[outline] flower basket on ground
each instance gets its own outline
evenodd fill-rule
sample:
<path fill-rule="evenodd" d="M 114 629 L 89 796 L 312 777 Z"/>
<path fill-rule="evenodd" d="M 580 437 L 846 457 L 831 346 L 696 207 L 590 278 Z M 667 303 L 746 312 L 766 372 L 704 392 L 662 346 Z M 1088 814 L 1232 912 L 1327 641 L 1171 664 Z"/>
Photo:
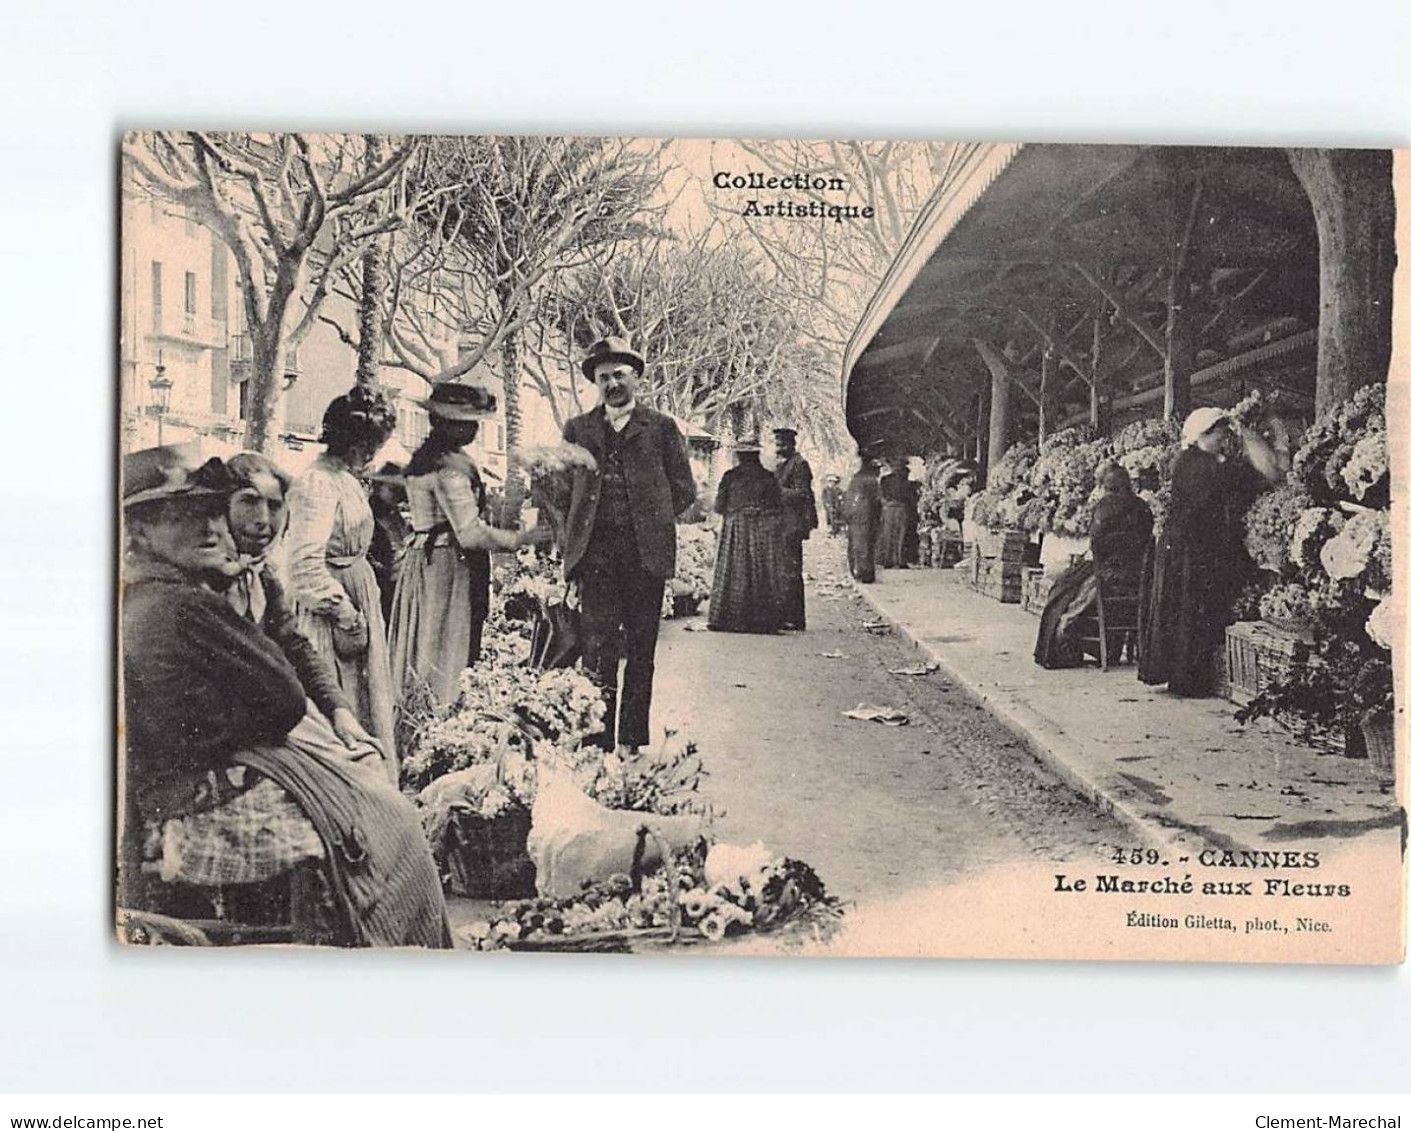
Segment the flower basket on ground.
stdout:
<path fill-rule="evenodd" d="M 1316 742 L 1329 735 L 1350 754 L 1386 759 L 1381 743 L 1394 708 L 1388 630 L 1392 561 L 1389 513 L 1386 508 L 1385 424 L 1382 387 L 1366 387 L 1319 418 L 1304 436 L 1293 459 L 1288 481 L 1256 502 L 1246 517 L 1246 546 L 1273 581 L 1259 599 L 1259 616 L 1298 637 L 1308 649 L 1307 661 L 1254 686 L 1237 717 L 1243 721 L 1268 716 Z"/>
<path fill-rule="evenodd" d="M 475 949 L 619 952 L 718 942 L 752 934 L 782 935 L 811 941 L 824 939 L 841 921 L 841 908 L 811 867 L 800 861 L 775 856 L 759 844 L 748 847 L 697 844 L 665 854 L 662 866 L 639 876 L 620 874 L 566 899 L 528 899 L 508 908 L 500 916 L 463 928 L 460 940 Z"/>
<path fill-rule="evenodd" d="M 676 573 L 668 583 L 663 598 L 663 618 L 669 618 L 695 615 L 709 598 L 713 588 L 716 546 L 716 533 L 712 527 L 703 523 L 679 523 L 676 527 Z"/>
<path fill-rule="evenodd" d="M 1359 726 L 1364 748 L 1374 770 L 1383 784 L 1390 785 L 1394 783 L 1395 773 L 1395 716 L 1389 711 L 1377 711 L 1364 716 Z"/>

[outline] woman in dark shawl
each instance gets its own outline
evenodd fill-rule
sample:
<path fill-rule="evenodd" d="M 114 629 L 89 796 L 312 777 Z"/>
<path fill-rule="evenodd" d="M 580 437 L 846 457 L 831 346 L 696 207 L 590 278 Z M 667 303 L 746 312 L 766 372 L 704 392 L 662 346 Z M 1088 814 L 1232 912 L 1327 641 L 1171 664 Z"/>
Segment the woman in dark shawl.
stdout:
<path fill-rule="evenodd" d="M 239 485 L 218 459 L 197 468 L 176 448 L 156 448 L 125 456 L 123 471 L 125 549 L 122 606 L 124 733 L 122 848 L 119 861 L 119 907 L 152 910 L 180 884 L 218 892 L 267 882 L 313 862 L 327 881 L 336 913 L 333 937 L 343 945 L 448 947 L 451 941 L 439 879 L 416 812 L 379 770 L 357 765 L 320 717 L 309 712 L 298 671 L 281 646 L 211 586 L 211 579 L 238 569 L 227 517 L 228 501 Z M 160 882 L 141 866 L 145 858 L 159 868 Z"/>
<path fill-rule="evenodd" d="M 1083 617 L 1095 615 L 1098 579 L 1107 591 L 1135 592 L 1139 585 L 1142 566 L 1151 540 L 1153 521 L 1149 506 L 1133 492 L 1129 475 L 1120 465 L 1110 461 L 1098 469 L 1097 480 L 1103 494 L 1095 505 L 1091 527 L 1091 556 L 1072 565 L 1056 579 L 1042 614 L 1035 652 L 1035 662 L 1047 669 L 1080 666 L 1084 655 L 1075 631 Z"/>
<path fill-rule="evenodd" d="M 715 511 L 723 516 L 715 563 L 714 583 L 709 605 L 708 626 L 711 630 L 752 633 L 775 633 L 781 628 L 783 585 L 781 550 L 782 493 L 775 476 L 761 465 L 759 440 L 750 437 L 735 445 L 737 465 L 722 476 L 716 494 Z"/>
<path fill-rule="evenodd" d="M 1148 685 L 1165 683 L 1174 695 L 1203 698 L 1215 693 L 1219 654 L 1235 600 L 1245 584 L 1251 567 L 1243 547 L 1242 519 L 1250 501 L 1266 482 L 1275 482 L 1282 473 L 1278 458 L 1263 438 L 1239 428 L 1223 410 L 1208 407 L 1193 410 L 1182 429 L 1182 449 L 1172 469 L 1170 511 L 1155 548 L 1153 570 L 1142 603 L 1139 678 Z"/>
<path fill-rule="evenodd" d="M 874 457 L 862 453 L 860 467 L 850 480 L 844 500 L 844 510 L 848 524 L 848 560 L 851 576 L 859 582 L 870 583 L 876 580 L 876 552 L 881 523 L 882 501 L 880 491 L 878 462 Z"/>

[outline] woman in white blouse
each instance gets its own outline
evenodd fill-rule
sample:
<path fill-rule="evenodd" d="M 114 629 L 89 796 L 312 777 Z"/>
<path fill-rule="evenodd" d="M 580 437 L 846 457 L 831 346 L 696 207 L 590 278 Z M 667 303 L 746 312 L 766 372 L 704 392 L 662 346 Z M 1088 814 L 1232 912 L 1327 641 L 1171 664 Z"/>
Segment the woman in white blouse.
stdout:
<path fill-rule="evenodd" d="M 493 529 L 485 514 L 486 489 L 472 460 L 462 449 L 476 438 L 480 419 L 495 415 L 496 397 L 481 387 L 449 383 L 438 384 L 421 404 L 428 410 L 432 430 L 407 466 L 405 478 L 413 536 L 397 585 L 391 624 L 392 674 L 397 692 L 404 700 L 429 693 L 438 705 L 447 705 L 456 698 L 460 673 L 478 660 L 490 593 L 490 550 L 507 550 L 542 539 L 537 531 L 516 532 Z"/>
<path fill-rule="evenodd" d="M 327 449 L 295 483 L 288 494 L 289 524 L 286 541 L 290 585 L 303 631 L 334 667 L 340 686 L 365 729 L 378 741 L 390 766 L 395 766 L 394 699 L 384 622 L 375 575 L 366 555 L 375 528 L 365 485 L 358 477 L 392 433 L 396 424 L 395 408 L 379 389 L 357 386 L 332 401 L 324 415 L 321 439 Z"/>

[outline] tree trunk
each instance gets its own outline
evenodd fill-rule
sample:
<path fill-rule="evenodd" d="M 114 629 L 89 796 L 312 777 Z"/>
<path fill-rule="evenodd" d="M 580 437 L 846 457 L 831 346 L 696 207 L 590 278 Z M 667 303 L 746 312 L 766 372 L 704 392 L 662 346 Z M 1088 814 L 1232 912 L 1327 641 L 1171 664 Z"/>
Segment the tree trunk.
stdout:
<path fill-rule="evenodd" d="M 247 418 L 244 444 L 247 449 L 267 453 L 274 438 L 270 434 L 270 427 L 281 390 L 285 352 L 283 337 L 279 332 L 280 320 L 262 327 L 251 327 L 250 333 L 252 353 L 247 400 Z"/>
<path fill-rule="evenodd" d="M 1392 280 L 1395 263 L 1395 210 L 1391 177 L 1392 154 L 1384 150 L 1289 149 L 1289 162 L 1310 200 L 1318 234 L 1320 303 L 1316 395 L 1316 412 L 1323 413 L 1362 386 L 1386 380 L 1390 361 Z"/>
<path fill-rule="evenodd" d="M 358 356 L 355 381 L 359 385 L 378 386 L 383 344 L 381 301 L 387 282 L 385 235 L 370 239 L 361 257 L 361 290 L 357 309 L 358 332 Z M 386 159 L 386 139 L 378 135 L 365 135 L 367 169 L 373 170 Z"/>
<path fill-rule="evenodd" d="M 517 525 L 524 497 L 524 485 L 519 472 L 519 451 L 521 443 L 521 417 L 519 356 L 520 352 L 519 331 L 509 331 L 503 338 L 500 346 L 504 400 L 506 463 L 505 499 L 503 520 L 506 525 Z"/>

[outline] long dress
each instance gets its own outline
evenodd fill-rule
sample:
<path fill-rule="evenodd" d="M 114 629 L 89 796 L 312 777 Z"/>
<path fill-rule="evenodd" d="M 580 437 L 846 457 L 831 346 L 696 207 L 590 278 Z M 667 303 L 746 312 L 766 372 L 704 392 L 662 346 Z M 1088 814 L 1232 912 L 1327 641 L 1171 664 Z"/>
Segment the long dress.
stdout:
<path fill-rule="evenodd" d="M 876 469 L 861 469 L 851 477 L 844 501 L 844 511 L 848 525 L 848 560 L 851 577 L 867 584 L 876 580 L 876 545 L 880 527 L 882 505 Z"/>
<path fill-rule="evenodd" d="M 1136 591 L 1152 532 L 1152 514 L 1144 501 L 1132 494 L 1108 494 L 1098 501 L 1094 511 L 1091 534 L 1092 558 L 1075 563 L 1056 578 L 1041 616 L 1034 657 L 1036 663 L 1049 669 L 1079 666 L 1083 660 L 1083 653 L 1072 631 L 1085 616 L 1095 615 L 1098 574 L 1105 586 Z"/>
<path fill-rule="evenodd" d="M 367 557 L 375 525 L 364 487 L 338 460 L 324 453 L 293 485 L 288 495 L 289 526 L 285 541 L 290 586 L 302 631 L 334 669 L 340 687 L 365 729 L 377 740 L 392 767 L 395 763 L 393 696 L 385 625 L 375 573 Z M 336 613 L 348 601 L 365 618 L 369 632 L 366 650 L 359 656 L 340 657 L 335 646 Z"/>
<path fill-rule="evenodd" d="M 1193 446 L 1182 451 L 1172 470 L 1170 512 L 1155 547 L 1152 572 L 1142 599 L 1139 678 L 1149 684 L 1167 683 L 1172 694 L 1193 697 L 1211 696 L 1215 690 L 1219 654 L 1235 600 L 1249 576 L 1250 564 L 1242 545 L 1241 518 L 1258 487 L 1257 475 L 1244 461 L 1224 460 Z"/>
<path fill-rule="evenodd" d="M 781 552 L 782 494 L 774 476 L 757 463 L 740 465 L 724 473 L 716 493 L 715 510 L 724 516 L 718 542 L 713 588 L 708 611 L 708 627 L 715 630 L 750 633 L 776 633 L 782 624 L 782 599 L 785 581 Z"/>
<path fill-rule="evenodd" d="M 409 696 L 426 690 L 443 707 L 457 698 L 460 673 L 479 659 L 484 623 L 488 614 L 490 587 L 490 556 L 486 550 L 463 550 L 477 528 L 485 525 L 485 487 L 469 455 L 458 450 L 444 455 L 435 470 L 406 478 L 413 538 L 398 581 L 391 628 L 392 676 L 403 703 Z"/>
<path fill-rule="evenodd" d="M 160 830 L 163 875 L 184 883 L 243 888 L 289 871 L 303 862 L 321 859 L 344 924 L 339 941 L 351 945 L 451 945 L 439 878 L 416 811 L 381 773 L 355 764 L 319 714 L 307 712 L 297 671 L 274 641 L 219 596 L 166 572 L 145 578 L 130 576 L 123 607 L 125 754 L 122 777 L 126 808 L 119 876 L 121 905 L 160 911 L 181 899 L 180 890 L 136 866 L 142 852 L 132 839 L 148 825 Z"/>
<path fill-rule="evenodd" d="M 879 487 L 882 503 L 880 532 L 877 543 L 877 564 L 885 568 L 898 568 L 904 565 L 904 548 L 906 539 L 907 507 L 906 489 L 900 476 L 894 473 L 881 478 Z"/>

